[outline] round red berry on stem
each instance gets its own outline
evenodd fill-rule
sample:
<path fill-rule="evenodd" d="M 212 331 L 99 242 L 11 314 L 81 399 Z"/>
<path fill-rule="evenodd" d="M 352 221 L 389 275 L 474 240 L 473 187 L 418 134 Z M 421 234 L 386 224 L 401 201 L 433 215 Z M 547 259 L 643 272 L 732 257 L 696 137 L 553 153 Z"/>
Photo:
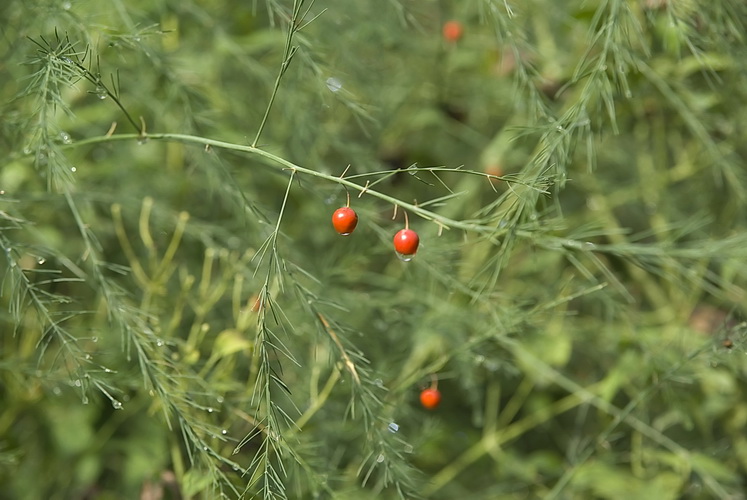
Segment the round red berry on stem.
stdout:
<path fill-rule="evenodd" d="M 393 240 L 394 247 L 397 253 L 406 257 L 410 257 L 416 253 L 419 245 L 419 237 L 415 231 L 405 228 L 396 233 Z"/>
<path fill-rule="evenodd" d="M 396 233 L 393 239 L 393 243 L 397 256 L 402 260 L 406 262 L 411 260 L 413 256 L 417 251 L 419 244 L 419 237 L 415 231 L 409 229 L 409 220 L 406 211 L 405 214 L 405 228 Z M 396 206 L 395 208 L 395 216 L 396 214 Z"/>
<path fill-rule="evenodd" d="M 420 401 L 423 407 L 429 410 L 433 410 L 437 408 L 440 402 L 441 398 L 441 393 L 437 388 L 433 387 L 429 387 L 420 392 Z"/>
<path fill-rule="evenodd" d="M 346 236 L 353 232 L 353 231 L 357 225 L 358 217 L 355 211 L 349 207 L 341 207 L 335 211 L 332 217 L 332 223 L 336 231 L 340 234 Z"/>

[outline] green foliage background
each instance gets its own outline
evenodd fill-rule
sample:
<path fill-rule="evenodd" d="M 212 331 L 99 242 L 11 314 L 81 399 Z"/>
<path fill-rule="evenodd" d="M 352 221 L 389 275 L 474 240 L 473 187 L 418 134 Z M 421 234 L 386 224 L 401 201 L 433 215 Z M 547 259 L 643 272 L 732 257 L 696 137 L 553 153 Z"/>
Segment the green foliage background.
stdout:
<path fill-rule="evenodd" d="M 738 0 L 454 1 L 255 0 L 153 1 L 7 0 L 0 5 L 0 244 L 3 250 L 0 335 L 0 498 L 461 498 L 743 498 L 747 468 L 746 327 L 745 132 L 747 4 Z M 422 246 L 411 263 L 396 259 L 390 239 L 406 223 L 420 234 Z M 353 235 L 341 238 L 330 226 L 330 216 L 348 197 L 361 220 Z M 444 400 L 434 412 L 419 407 L 418 392 L 436 382 Z M 465 35 L 454 43 L 441 36 L 444 21 L 461 21 Z"/>

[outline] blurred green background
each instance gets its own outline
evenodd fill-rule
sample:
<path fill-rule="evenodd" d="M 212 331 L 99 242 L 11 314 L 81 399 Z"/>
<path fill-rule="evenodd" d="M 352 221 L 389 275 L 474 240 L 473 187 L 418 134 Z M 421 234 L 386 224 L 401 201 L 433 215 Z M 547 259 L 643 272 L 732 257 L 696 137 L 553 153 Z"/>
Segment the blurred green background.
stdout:
<path fill-rule="evenodd" d="M 376 2 L 264 0 L 143 1 L 7 0 L 0 5 L 0 240 L 3 250 L 0 307 L 0 499 L 321 498 L 596 498 L 607 499 L 744 498 L 747 440 L 745 284 L 747 248 L 745 209 L 747 6 L 742 1 L 608 0 L 587 1 L 389 0 Z M 411 263 L 396 259 L 391 237 L 406 224 L 420 234 L 421 246 Z M 341 238 L 330 225 L 331 214 L 349 199 L 360 220 L 353 235 Z M 443 398 L 435 411 L 420 406 L 419 392 L 436 384 Z M 448 21 L 460 24 L 459 37 L 443 31 Z"/>

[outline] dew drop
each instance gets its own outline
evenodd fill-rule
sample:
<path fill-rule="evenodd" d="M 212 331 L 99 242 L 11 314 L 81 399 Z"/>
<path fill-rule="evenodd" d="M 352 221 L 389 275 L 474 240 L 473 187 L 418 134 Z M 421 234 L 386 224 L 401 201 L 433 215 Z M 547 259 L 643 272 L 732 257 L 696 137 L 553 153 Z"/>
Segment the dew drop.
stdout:
<path fill-rule="evenodd" d="M 222 435 L 227 435 L 228 433 L 229 432 L 225 429 L 224 428 L 221 432 Z"/>
<path fill-rule="evenodd" d="M 93 357 L 89 354 L 86 354 L 85 357 L 86 360 L 91 360 L 92 358 Z"/>
<path fill-rule="evenodd" d="M 40 265 L 41 265 L 45 264 L 46 260 L 45 258 L 41 257 L 37 260 L 37 264 Z"/>
<path fill-rule="evenodd" d="M 72 142 L 71 136 L 66 132 L 62 131 L 63 132 L 60 132 L 59 136 L 61 140 L 64 144 L 71 144 Z"/>
<path fill-rule="evenodd" d="M 380 388 L 384 387 L 384 385 L 382 379 L 378 378 L 374 380 L 374 383 L 375 385 Z"/>
<path fill-rule="evenodd" d="M 95 336 L 91 338 L 91 341 L 95 343 L 98 342 L 98 337 Z"/>
<path fill-rule="evenodd" d="M 158 347 L 162 347 L 164 344 L 163 340 L 161 339 L 157 339 L 156 344 Z"/>
<path fill-rule="evenodd" d="M 214 411 L 215 410 L 211 407 L 208 407 L 207 410 L 208 413 L 213 413 Z"/>
<path fill-rule="evenodd" d="M 394 422 L 392 422 L 388 425 L 388 429 L 391 433 L 395 433 L 398 432 L 399 428 L 399 425 Z"/>
<path fill-rule="evenodd" d="M 57 396 L 61 395 L 62 392 L 60 388 L 59 387 L 55 387 L 52 389 L 52 393 Z"/>
<path fill-rule="evenodd" d="M 594 243 L 590 242 L 584 242 L 582 246 L 583 250 L 590 251 L 595 249 L 596 247 L 596 245 Z"/>
<path fill-rule="evenodd" d="M 335 93 L 339 92 L 342 88 L 342 82 L 338 79 L 334 77 L 329 77 L 326 81 L 326 85 L 329 90 Z"/>
<path fill-rule="evenodd" d="M 22 151 L 24 155 L 29 155 L 32 153 L 32 149 L 28 146 L 25 146 Z"/>
<path fill-rule="evenodd" d="M 377 463 L 382 463 L 385 459 L 384 455 L 380 453 L 376 459 Z"/>
<path fill-rule="evenodd" d="M 352 233 L 348 232 L 346 233 L 338 233 L 342 236 L 348 236 Z"/>
<path fill-rule="evenodd" d="M 82 381 L 80 379 L 76 379 L 74 382 L 74 385 L 77 387 L 81 387 L 82 385 Z"/>
<path fill-rule="evenodd" d="M 222 404 L 224 401 L 224 397 L 222 396 L 218 396 L 216 399 L 216 401 L 220 404 Z"/>
<path fill-rule="evenodd" d="M 112 400 L 112 405 L 115 410 L 119 410 L 123 409 L 123 406 L 121 402 L 115 399 L 116 400 Z"/>
<path fill-rule="evenodd" d="M 628 90 L 627 89 L 624 93 L 625 97 L 629 99 L 633 97 L 633 95 L 632 91 Z"/>
<path fill-rule="evenodd" d="M 208 451 L 208 447 L 207 446 L 203 446 L 203 451 L 207 451 L 206 452 Z"/>
<path fill-rule="evenodd" d="M 395 252 L 397 256 L 400 260 L 404 262 L 408 262 L 412 260 L 413 259 L 413 255 L 412 254 L 408 255 L 399 253 L 400 252 Z"/>
<path fill-rule="evenodd" d="M 137 143 L 138 145 L 142 145 L 146 144 L 148 140 L 147 137 L 141 137 L 137 139 Z"/>
<path fill-rule="evenodd" d="M 5 195 L 6 191 L 5 193 L 5 190 L 0 190 L 0 195 Z"/>
<path fill-rule="evenodd" d="M 6 257 L 8 259 L 9 265 L 12 268 L 16 266 L 17 265 L 15 260 L 12 258 L 10 249 L 8 248 L 5 249 Z"/>
<path fill-rule="evenodd" d="M 61 6 L 63 10 L 70 10 L 72 6 L 71 3 L 72 2 L 66 1 L 64 2 L 63 2 Z"/>
<path fill-rule="evenodd" d="M 70 170 L 74 173 L 77 172 L 77 167 L 72 166 Z"/>
<path fill-rule="evenodd" d="M 406 444 L 404 447 L 404 452 L 407 453 L 412 453 L 413 451 L 413 446 L 409 444 Z"/>

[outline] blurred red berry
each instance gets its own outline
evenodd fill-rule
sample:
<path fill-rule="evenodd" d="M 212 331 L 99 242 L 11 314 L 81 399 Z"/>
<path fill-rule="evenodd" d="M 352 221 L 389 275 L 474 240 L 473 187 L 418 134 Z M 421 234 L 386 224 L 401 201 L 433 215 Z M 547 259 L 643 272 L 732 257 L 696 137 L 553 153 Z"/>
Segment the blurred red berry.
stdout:
<path fill-rule="evenodd" d="M 451 20 L 444 23 L 442 30 L 443 36 L 446 41 L 454 43 L 458 41 L 462 38 L 464 31 L 463 25 L 459 21 Z"/>
<path fill-rule="evenodd" d="M 428 388 L 423 390 L 420 394 L 420 401 L 423 407 L 427 409 L 432 410 L 436 409 L 440 402 L 441 398 L 441 393 L 435 388 Z"/>

